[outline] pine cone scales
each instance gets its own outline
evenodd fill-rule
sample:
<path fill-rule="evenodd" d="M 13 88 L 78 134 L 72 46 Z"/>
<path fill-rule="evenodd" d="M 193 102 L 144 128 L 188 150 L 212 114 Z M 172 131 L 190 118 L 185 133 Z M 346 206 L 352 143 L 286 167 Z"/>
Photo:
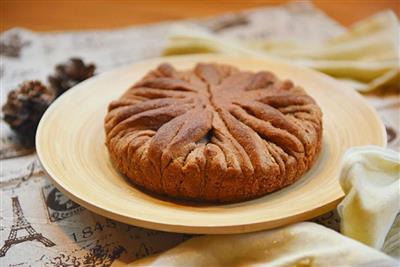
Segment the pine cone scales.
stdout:
<path fill-rule="evenodd" d="M 92 77 L 96 68 L 94 64 L 90 64 L 86 65 L 80 58 L 71 58 L 68 62 L 56 66 L 54 75 L 48 77 L 51 88 L 49 89 L 39 81 L 29 81 L 24 83 L 17 89 L 10 92 L 6 102 L 2 108 L 4 121 L 8 123 L 10 127 L 17 133 L 24 145 L 29 146 L 34 145 L 36 130 L 39 122 L 42 116 L 52 101 L 70 88 L 88 78 Z"/>
<path fill-rule="evenodd" d="M 16 90 L 11 91 L 8 95 L 7 102 L 2 108 L 4 115 L 4 119 L 10 126 L 14 130 L 22 137 L 24 137 L 24 141 L 33 144 L 34 143 L 35 133 L 39 122 L 43 114 L 53 100 L 54 96 L 40 81 L 30 81 L 23 84 Z"/>
<path fill-rule="evenodd" d="M 81 59 L 77 58 L 72 58 L 65 64 L 61 64 L 56 66 L 54 75 L 48 77 L 48 80 L 52 88 L 55 92 L 56 96 L 60 95 L 72 87 L 86 79 L 92 77 L 94 74 L 95 69 L 95 65 L 91 64 L 85 65 Z"/>

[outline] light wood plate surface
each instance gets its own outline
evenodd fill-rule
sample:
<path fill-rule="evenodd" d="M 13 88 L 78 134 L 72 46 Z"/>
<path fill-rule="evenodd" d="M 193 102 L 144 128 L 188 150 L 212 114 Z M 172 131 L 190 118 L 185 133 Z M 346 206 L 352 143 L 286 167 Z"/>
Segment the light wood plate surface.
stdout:
<path fill-rule="evenodd" d="M 97 76 L 80 84 L 66 93 L 54 102 L 44 115 L 40 123 L 36 138 L 37 152 L 43 166 L 58 188 L 76 202 L 101 215 L 126 223 L 148 228 L 176 232 L 219 234 L 248 232 L 271 228 L 312 218 L 334 208 L 343 196 L 337 176 L 341 163 L 341 156 L 348 147 L 373 144 L 385 147 L 386 137 L 384 127 L 377 114 L 360 95 L 329 77 L 311 70 L 272 61 L 212 55 L 161 58 L 144 61 Z M 293 185 L 271 194 L 254 200 L 228 205 L 191 205 L 175 203 L 151 196 L 135 188 L 111 165 L 106 147 L 103 122 L 109 102 L 117 98 L 146 73 L 162 62 L 169 62 L 179 69 L 189 68 L 200 62 L 218 62 L 232 64 L 244 70 L 270 70 L 282 79 L 287 78 L 304 87 L 309 94 L 314 97 L 322 109 L 324 116 L 323 148 L 319 158 L 311 170 Z"/>

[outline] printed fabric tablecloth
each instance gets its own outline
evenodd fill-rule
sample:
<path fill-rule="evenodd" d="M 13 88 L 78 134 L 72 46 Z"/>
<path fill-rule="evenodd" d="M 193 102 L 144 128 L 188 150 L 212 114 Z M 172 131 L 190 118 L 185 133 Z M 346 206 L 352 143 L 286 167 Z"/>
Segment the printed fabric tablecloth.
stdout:
<path fill-rule="evenodd" d="M 70 200 L 56 189 L 44 172 L 33 149 L 24 148 L 5 123 L 1 120 L 0 177 L 0 266 L 118 266 L 149 255 L 166 250 L 189 238 L 188 234 L 169 233 L 141 228 L 120 223 L 93 213 Z M 117 67 L 147 58 L 160 56 L 169 31 L 177 22 L 167 22 L 137 27 L 131 27 L 113 30 L 66 32 L 36 33 L 27 29 L 15 28 L 1 34 L 0 39 L 1 56 L 0 60 L 1 104 L 6 100 L 7 93 L 26 80 L 35 79 L 45 81 L 57 63 L 63 62 L 72 57 L 82 57 L 85 61 L 94 63 L 97 67 L 96 74 L 101 73 Z M 219 36 L 252 40 L 263 38 L 292 38 L 296 40 L 306 39 L 315 42 L 320 42 L 344 32 L 344 28 L 308 3 L 303 2 L 274 7 L 268 7 L 199 20 L 180 21 L 179 24 L 194 24 L 209 29 Z M 389 147 L 398 151 L 400 146 L 399 127 L 400 101 L 398 92 L 387 90 L 383 92 L 371 93 L 364 96 L 376 107 L 384 122 L 387 130 Z M 339 219 L 335 210 L 312 220 L 338 231 Z"/>

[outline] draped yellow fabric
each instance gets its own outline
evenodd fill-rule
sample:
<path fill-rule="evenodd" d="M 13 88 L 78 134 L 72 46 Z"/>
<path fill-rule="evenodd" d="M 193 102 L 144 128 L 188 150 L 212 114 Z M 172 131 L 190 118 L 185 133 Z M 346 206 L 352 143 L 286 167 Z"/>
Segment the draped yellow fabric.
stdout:
<path fill-rule="evenodd" d="M 247 41 L 224 39 L 201 28 L 182 26 L 176 27 L 169 37 L 169 42 L 164 51 L 165 55 L 202 53 L 219 53 L 254 56 L 258 58 L 273 58 L 299 65 L 309 67 L 350 83 L 356 90 L 365 92 L 389 86 L 400 87 L 399 25 L 396 15 L 391 11 L 385 11 L 357 23 L 350 27 L 347 32 L 323 43 L 294 42 L 293 40 L 276 40 L 272 39 L 252 41 Z"/>

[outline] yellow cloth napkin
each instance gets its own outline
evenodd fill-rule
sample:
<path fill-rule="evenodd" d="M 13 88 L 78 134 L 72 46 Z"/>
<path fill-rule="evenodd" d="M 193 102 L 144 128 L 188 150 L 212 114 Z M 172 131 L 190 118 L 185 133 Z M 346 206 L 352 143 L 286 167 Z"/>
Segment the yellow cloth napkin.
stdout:
<path fill-rule="evenodd" d="M 341 233 L 377 249 L 381 249 L 385 239 L 397 215 L 400 211 L 400 163 L 399 154 L 391 150 L 385 150 L 379 147 L 368 146 L 349 149 L 344 156 L 343 165 L 340 177 L 340 183 L 342 188 L 346 195 L 345 199 L 338 205 L 338 212 L 342 219 L 341 228 Z"/>
<path fill-rule="evenodd" d="M 220 267 L 227 266 L 233 267 L 238 266 L 267 266 L 272 267 L 305 266 L 363 266 L 363 264 L 371 264 L 371 266 L 398 266 L 395 260 L 380 252 L 339 234 L 332 230 L 314 223 L 305 222 L 277 229 L 255 233 L 232 235 L 210 235 L 193 238 L 162 254 L 134 262 L 127 266 L 161 266 L 165 267 L 172 266 Z"/>
<path fill-rule="evenodd" d="M 302 266 L 399 266 L 399 262 L 381 252 L 318 224 L 307 222 L 303 222 L 277 229 L 254 233 L 231 235 L 210 235 L 193 238 L 164 253 L 134 262 L 128 266 L 267 266 L 275 267 Z M 380 248 L 399 210 L 399 181 L 400 161 L 399 156 L 396 152 L 377 147 L 368 146 L 349 149 L 343 157 L 343 165 L 340 177 L 340 181 L 346 195 L 338 208 L 342 218 L 341 226 L 343 233 L 355 239 L 363 242 L 375 248 Z M 398 250 L 398 233 L 393 233 L 391 242 L 392 250 Z"/>
<path fill-rule="evenodd" d="M 286 62 L 316 69 L 350 84 L 355 89 L 362 92 L 366 92 L 380 88 L 393 87 L 400 88 L 400 63 L 399 38 L 400 30 L 397 16 L 391 11 L 384 11 L 359 22 L 350 27 L 347 32 L 323 43 L 316 43 L 296 42 L 292 40 L 283 40 L 269 39 L 253 41 L 248 41 L 225 39 L 200 27 L 180 25 L 174 28 L 169 37 L 169 42 L 163 53 L 167 55 L 203 53 L 220 53 L 251 56 L 259 58 L 274 58 Z"/>

